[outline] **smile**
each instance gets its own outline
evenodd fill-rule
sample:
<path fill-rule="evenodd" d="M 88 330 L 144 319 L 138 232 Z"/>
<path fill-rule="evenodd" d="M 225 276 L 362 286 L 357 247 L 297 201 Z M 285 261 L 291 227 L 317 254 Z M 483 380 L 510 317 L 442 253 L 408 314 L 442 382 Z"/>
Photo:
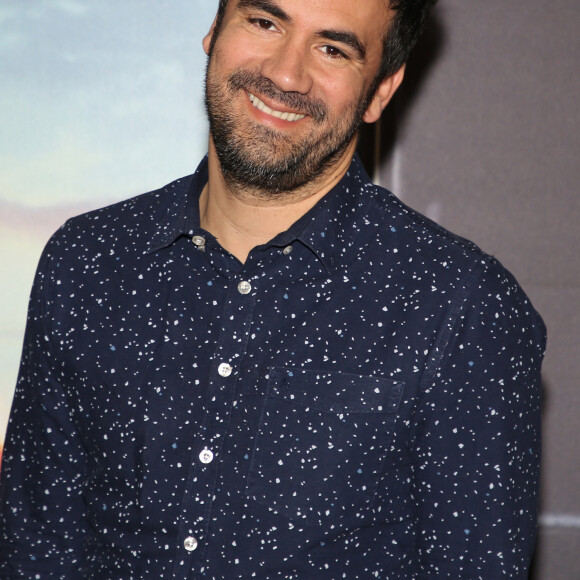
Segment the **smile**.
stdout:
<path fill-rule="evenodd" d="M 289 112 L 283 112 L 274 110 L 270 108 L 257 97 L 249 92 L 248 94 L 250 100 L 254 107 L 263 112 L 274 117 L 291 122 L 295 122 L 303 119 L 306 115 Z"/>

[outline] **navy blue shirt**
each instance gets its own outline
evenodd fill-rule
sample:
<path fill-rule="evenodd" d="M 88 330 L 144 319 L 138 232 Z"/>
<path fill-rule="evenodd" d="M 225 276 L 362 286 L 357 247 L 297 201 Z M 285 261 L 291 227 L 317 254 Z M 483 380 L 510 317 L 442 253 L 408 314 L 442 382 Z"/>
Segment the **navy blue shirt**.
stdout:
<path fill-rule="evenodd" d="M 287 231 L 252 251 L 243 265 L 199 225 L 198 198 L 207 180 L 206 160 L 193 175 L 158 190 L 70 220 L 52 237 L 42 256 L 32 293 L 21 370 L 10 419 L 2 471 L 1 578 L 78 579 L 427 579 L 524 579 L 535 539 L 540 443 L 540 365 L 544 348 L 544 325 L 515 280 L 497 261 L 403 205 L 392 194 L 370 183 L 357 158 L 341 182 Z"/>

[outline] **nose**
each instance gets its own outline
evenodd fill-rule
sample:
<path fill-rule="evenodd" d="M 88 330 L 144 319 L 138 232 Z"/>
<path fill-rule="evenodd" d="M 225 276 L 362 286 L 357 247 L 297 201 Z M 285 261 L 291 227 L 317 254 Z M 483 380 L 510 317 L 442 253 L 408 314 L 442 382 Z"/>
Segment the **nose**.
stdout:
<path fill-rule="evenodd" d="M 262 75 L 270 80 L 281 90 L 285 92 L 295 92 L 303 94 L 307 94 L 312 88 L 312 79 L 308 59 L 308 49 L 303 46 L 298 42 L 293 42 L 290 38 L 278 44 L 263 62 L 261 70 Z"/>

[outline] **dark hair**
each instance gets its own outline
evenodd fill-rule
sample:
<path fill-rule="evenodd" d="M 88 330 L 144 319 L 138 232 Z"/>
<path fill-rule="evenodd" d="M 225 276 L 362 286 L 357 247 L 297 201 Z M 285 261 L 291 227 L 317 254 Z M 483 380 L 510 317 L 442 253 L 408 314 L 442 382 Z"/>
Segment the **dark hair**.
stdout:
<path fill-rule="evenodd" d="M 408 59 L 411 51 L 417 42 L 424 29 L 430 11 L 438 0 L 390 0 L 390 9 L 396 12 L 384 39 L 382 61 L 379 76 L 380 80 L 395 73 Z"/>
<path fill-rule="evenodd" d="M 438 0 L 386 0 L 389 4 L 390 9 L 396 12 L 383 40 L 383 52 L 381 66 L 375 82 L 377 84 L 383 79 L 395 73 L 407 60 L 412 49 L 423 31 L 429 12 Z M 215 32 L 219 32 L 227 4 L 229 0 L 219 0 Z"/>

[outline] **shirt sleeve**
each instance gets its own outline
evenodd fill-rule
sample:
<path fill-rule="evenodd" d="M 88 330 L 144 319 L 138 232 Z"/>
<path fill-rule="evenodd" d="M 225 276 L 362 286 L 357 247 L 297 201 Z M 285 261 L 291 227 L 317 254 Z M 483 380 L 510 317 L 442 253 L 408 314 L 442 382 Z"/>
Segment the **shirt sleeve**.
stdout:
<path fill-rule="evenodd" d="M 434 348 L 430 363 L 425 372 L 423 396 L 417 411 L 415 450 L 415 473 L 414 496 L 417 501 L 420 531 L 419 547 L 420 579 L 527 579 L 536 533 L 541 436 L 540 430 L 541 391 L 540 368 L 545 346 L 545 326 L 514 279 L 497 262 L 493 261 L 482 276 L 472 275 L 469 282 L 459 291 L 458 298 Z"/>
<path fill-rule="evenodd" d="M 58 283 L 57 275 L 52 267 L 49 242 L 41 259 L 32 290 L 19 377 L 12 406 L 2 462 L 0 485 L 0 578 L 78 579 L 78 557 L 85 537 L 84 506 L 81 495 L 85 469 L 85 452 L 75 427 L 63 385 L 66 371 L 51 340 L 51 307 L 53 290 Z"/>

